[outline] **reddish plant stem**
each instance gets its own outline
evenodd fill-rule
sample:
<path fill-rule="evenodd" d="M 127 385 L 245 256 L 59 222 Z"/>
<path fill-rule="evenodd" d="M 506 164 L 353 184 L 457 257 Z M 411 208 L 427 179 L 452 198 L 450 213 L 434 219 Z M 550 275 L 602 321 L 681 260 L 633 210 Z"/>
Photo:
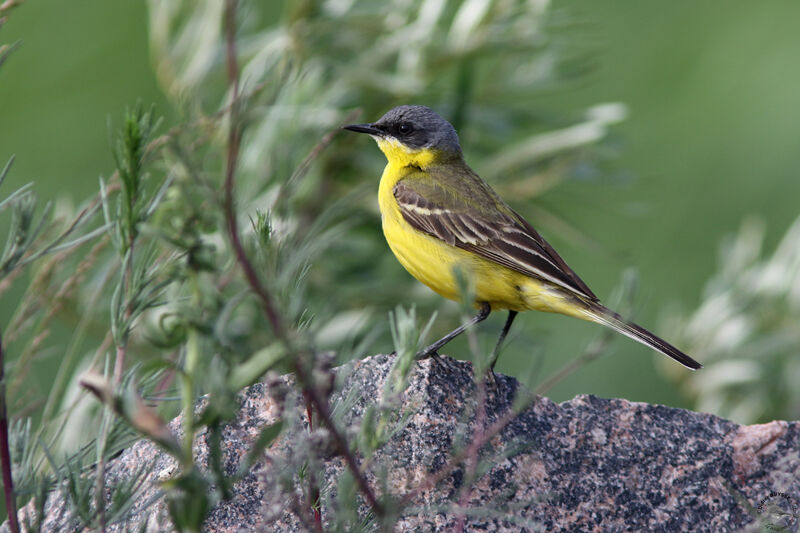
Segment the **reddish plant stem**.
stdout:
<path fill-rule="evenodd" d="M 287 346 L 291 344 L 270 294 L 262 284 L 242 245 L 236 220 L 233 194 L 236 168 L 241 140 L 241 130 L 238 123 L 236 102 L 238 98 L 239 87 L 235 40 L 236 28 L 236 0 L 227 0 L 225 16 L 227 71 L 232 92 L 231 97 L 230 120 L 224 191 L 224 211 L 228 233 L 237 261 L 240 265 L 248 283 L 256 295 L 275 335 Z M 384 514 L 384 510 L 368 483 L 345 439 L 334 423 L 326 401 L 318 390 L 309 385 L 311 381 L 302 361 L 308 359 L 301 353 L 297 353 L 295 360 L 295 372 L 304 394 L 309 399 L 319 418 L 328 429 L 339 452 L 343 457 L 360 490 L 375 514 L 380 517 Z"/>
<path fill-rule="evenodd" d="M 254 290 L 275 334 L 285 341 L 284 331 L 281 318 L 277 311 L 270 295 L 263 287 L 254 268 L 248 260 L 240 238 L 234 207 L 233 187 L 240 148 L 242 134 L 238 119 L 238 111 L 239 77 L 235 43 L 236 27 L 236 0 L 227 0 L 225 15 L 227 70 L 229 83 L 231 87 L 231 97 L 226 168 L 224 188 L 224 209 L 227 227 L 234 252 L 250 286 Z"/>
<path fill-rule="evenodd" d="M 4 359 L 4 355 L 2 343 L 2 337 L 0 334 L 0 461 L 2 469 L 2 475 L 5 498 L 5 503 L 8 516 L 9 526 L 11 533 L 19 533 L 19 527 L 11 466 L 11 461 L 9 437 L 8 416 L 5 390 Z"/>
<path fill-rule="evenodd" d="M 312 512 L 312 518 L 317 529 L 322 530 L 322 517 L 320 503 L 320 490 L 315 477 L 312 471 L 309 471 L 309 483 L 310 505 Z"/>
<path fill-rule="evenodd" d="M 320 490 L 313 473 L 310 469 L 309 471 L 309 490 L 310 508 L 312 509 L 314 522 L 319 530 L 322 530 L 322 520 L 320 504 Z M 313 407 L 308 394 L 303 394 L 306 406 L 306 411 L 308 422 L 308 432 L 310 435 L 313 431 Z"/>
<path fill-rule="evenodd" d="M 298 518 L 300 524 L 304 527 L 306 531 L 312 531 L 316 533 L 324 533 L 321 524 L 314 521 L 309 521 L 308 516 L 304 513 L 305 509 L 297 496 L 293 493 L 290 500 L 289 506 L 294 513 Z"/>
<path fill-rule="evenodd" d="M 356 482 L 374 513 L 378 516 L 383 516 L 385 511 L 372 490 L 361 469 L 359 463 L 341 432 L 340 433 L 336 427 L 329 409 L 328 404 L 317 389 L 304 385 L 303 394 L 308 396 L 317 413 L 318 417 L 329 430 L 338 451 L 344 459 Z M 303 365 L 299 360 L 304 358 L 300 355 L 294 367 L 299 382 L 304 384 L 311 383 Z"/>

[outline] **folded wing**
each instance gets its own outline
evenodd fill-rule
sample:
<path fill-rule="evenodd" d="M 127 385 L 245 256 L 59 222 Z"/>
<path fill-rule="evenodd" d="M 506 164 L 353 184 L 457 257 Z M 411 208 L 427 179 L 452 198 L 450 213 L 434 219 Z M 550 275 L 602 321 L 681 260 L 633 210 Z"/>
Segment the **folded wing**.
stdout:
<path fill-rule="evenodd" d="M 591 301 L 597 301 L 597 297 L 529 223 L 508 206 L 488 185 L 464 165 L 456 177 L 448 174 L 415 173 L 397 182 L 393 191 L 404 220 L 417 230 L 528 276 L 550 282 Z"/>

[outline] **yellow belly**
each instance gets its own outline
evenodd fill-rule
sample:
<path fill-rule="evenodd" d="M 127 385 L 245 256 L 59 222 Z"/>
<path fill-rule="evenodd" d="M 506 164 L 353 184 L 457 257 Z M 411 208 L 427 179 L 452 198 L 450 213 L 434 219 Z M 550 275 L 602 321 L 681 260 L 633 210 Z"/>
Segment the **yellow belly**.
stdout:
<path fill-rule="evenodd" d="M 455 273 L 458 269 L 466 275 L 474 287 L 476 302 L 488 302 L 493 310 L 508 309 L 518 311 L 535 310 L 560 313 L 586 319 L 581 307 L 575 305 L 574 299 L 556 286 L 525 275 L 444 242 L 414 229 L 404 220 L 391 190 L 399 178 L 394 179 L 393 169 L 388 165 L 381 180 L 379 195 L 383 230 L 386 240 L 397 259 L 412 276 L 442 296 L 457 301 L 461 299 Z"/>

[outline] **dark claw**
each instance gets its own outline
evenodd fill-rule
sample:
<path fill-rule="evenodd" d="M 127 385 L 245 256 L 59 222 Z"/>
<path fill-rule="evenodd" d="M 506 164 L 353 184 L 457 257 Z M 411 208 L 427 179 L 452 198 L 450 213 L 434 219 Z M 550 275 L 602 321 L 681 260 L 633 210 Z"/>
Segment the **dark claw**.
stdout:
<path fill-rule="evenodd" d="M 438 359 L 439 355 L 437 350 L 426 350 L 428 349 L 420 351 L 416 354 L 415 358 L 418 360 L 423 360 L 427 359 L 431 357 L 436 357 Z"/>
<path fill-rule="evenodd" d="M 486 374 L 486 379 L 488 384 L 488 388 L 492 391 L 496 393 L 499 389 L 499 382 L 493 370 L 491 368 Z"/>

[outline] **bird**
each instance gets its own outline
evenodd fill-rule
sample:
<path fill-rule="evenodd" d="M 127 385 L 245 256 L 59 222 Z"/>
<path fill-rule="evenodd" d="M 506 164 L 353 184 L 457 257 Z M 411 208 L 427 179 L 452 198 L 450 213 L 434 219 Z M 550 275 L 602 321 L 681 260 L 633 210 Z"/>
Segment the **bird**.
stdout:
<path fill-rule="evenodd" d="M 604 306 L 592 291 L 533 226 L 504 201 L 465 161 L 456 130 L 449 122 L 429 107 L 420 105 L 401 105 L 388 111 L 376 122 L 342 126 L 347 130 L 371 136 L 388 160 L 378 186 L 378 200 L 385 239 L 399 262 L 415 278 L 443 297 L 458 301 L 462 298 L 458 271 L 468 276 L 473 286 L 477 315 L 416 354 L 419 359 L 435 356 L 444 345 L 470 327 L 486 319 L 492 311 L 507 310 L 508 315 L 492 353 L 489 368 L 493 371 L 501 347 L 518 313 L 532 310 L 563 314 L 606 326 L 663 354 L 692 370 L 702 368 L 701 364 L 666 341 Z"/>

